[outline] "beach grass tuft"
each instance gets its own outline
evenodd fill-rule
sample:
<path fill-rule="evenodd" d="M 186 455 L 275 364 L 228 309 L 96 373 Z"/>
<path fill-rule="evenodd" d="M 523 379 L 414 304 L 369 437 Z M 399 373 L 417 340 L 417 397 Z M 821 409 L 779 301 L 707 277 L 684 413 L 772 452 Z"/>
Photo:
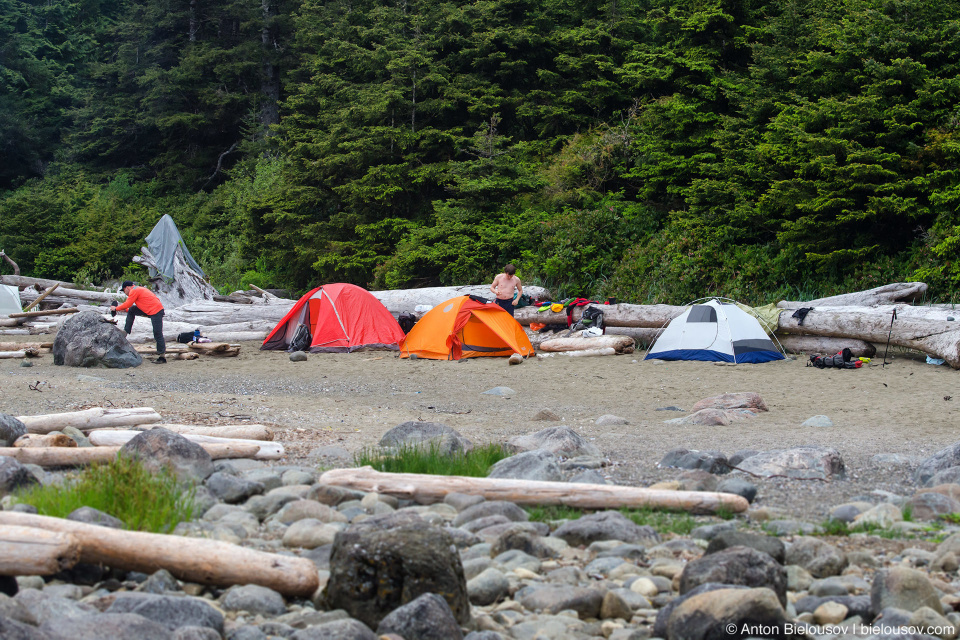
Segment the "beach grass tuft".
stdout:
<path fill-rule="evenodd" d="M 459 451 L 452 453 L 445 453 L 441 451 L 439 443 L 433 442 L 426 445 L 404 445 L 386 452 L 376 448 L 364 448 L 355 457 L 355 465 L 360 466 L 370 466 L 381 472 L 478 477 L 486 477 L 492 465 L 510 455 L 501 445 L 494 443 L 472 448 L 468 451 Z"/>

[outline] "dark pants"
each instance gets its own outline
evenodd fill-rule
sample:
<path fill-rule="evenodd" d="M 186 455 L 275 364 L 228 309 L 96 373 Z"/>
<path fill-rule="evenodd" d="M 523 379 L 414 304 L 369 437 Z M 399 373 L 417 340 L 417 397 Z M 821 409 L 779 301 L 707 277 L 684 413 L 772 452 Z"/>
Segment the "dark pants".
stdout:
<path fill-rule="evenodd" d="M 514 316 L 515 307 L 512 299 L 504 299 L 496 298 L 496 304 L 507 311 L 511 316 Z"/>
<path fill-rule="evenodd" d="M 163 334 L 163 323 L 164 309 L 153 315 L 149 315 L 140 310 L 136 305 L 132 305 L 127 311 L 124 330 L 128 335 L 131 333 L 134 321 L 136 316 L 148 317 L 152 323 L 154 337 L 156 341 L 158 355 L 165 355 L 165 340 Z"/>

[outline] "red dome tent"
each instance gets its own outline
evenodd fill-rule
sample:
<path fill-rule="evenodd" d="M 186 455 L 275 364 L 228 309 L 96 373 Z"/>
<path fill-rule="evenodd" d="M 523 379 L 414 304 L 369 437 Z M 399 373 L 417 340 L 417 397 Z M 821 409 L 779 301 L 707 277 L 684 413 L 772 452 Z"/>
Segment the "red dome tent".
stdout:
<path fill-rule="evenodd" d="M 351 284 L 335 283 L 321 286 L 304 295 L 266 338 L 260 350 L 286 350 L 300 324 L 306 325 L 311 335 L 309 352 L 349 352 L 364 348 L 383 348 L 397 350 L 399 341 L 404 338 L 404 334 L 397 322 L 384 305 L 365 289 Z"/>

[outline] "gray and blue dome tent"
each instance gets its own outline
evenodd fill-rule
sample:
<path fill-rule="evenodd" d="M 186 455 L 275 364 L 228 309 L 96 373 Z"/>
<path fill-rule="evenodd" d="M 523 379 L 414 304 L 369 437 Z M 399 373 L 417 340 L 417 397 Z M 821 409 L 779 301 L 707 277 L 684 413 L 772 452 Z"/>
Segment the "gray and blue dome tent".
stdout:
<path fill-rule="evenodd" d="M 734 363 L 758 363 L 784 359 L 783 355 L 761 326 L 757 319 L 739 307 L 735 302 L 717 298 L 712 298 L 701 304 L 693 304 L 681 315 L 670 322 L 650 349 L 645 359 L 712 361 Z"/>

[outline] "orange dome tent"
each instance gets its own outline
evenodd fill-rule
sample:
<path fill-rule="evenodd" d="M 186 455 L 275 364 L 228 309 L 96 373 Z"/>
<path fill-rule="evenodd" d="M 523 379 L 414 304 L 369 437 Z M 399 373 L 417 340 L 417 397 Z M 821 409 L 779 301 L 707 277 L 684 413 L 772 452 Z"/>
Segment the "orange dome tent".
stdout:
<path fill-rule="evenodd" d="M 365 289 L 351 284 L 335 283 L 318 287 L 303 296 L 267 337 L 260 350 L 286 350 L 300 324 L 307 326 L 311 336 L 309 352 L 349 352 L 364 348 L 383 348 L 396 350 L 404 334 L 396 320 L 381 302 Z"/>
<path fill-rule="evenodd" d="M 421 358 L 458 360 L 464 358 L 487 356 L 509 356 L 515 352 L 525 356 L 533 355 L 534 349 L 520 324 L 506 311 L 497 305 L 475 301 L 468 296 L 459 296 L 441 303 L 426 313 L 400 343 L 400 357 L 409 357 L 412 353 Z"/>

